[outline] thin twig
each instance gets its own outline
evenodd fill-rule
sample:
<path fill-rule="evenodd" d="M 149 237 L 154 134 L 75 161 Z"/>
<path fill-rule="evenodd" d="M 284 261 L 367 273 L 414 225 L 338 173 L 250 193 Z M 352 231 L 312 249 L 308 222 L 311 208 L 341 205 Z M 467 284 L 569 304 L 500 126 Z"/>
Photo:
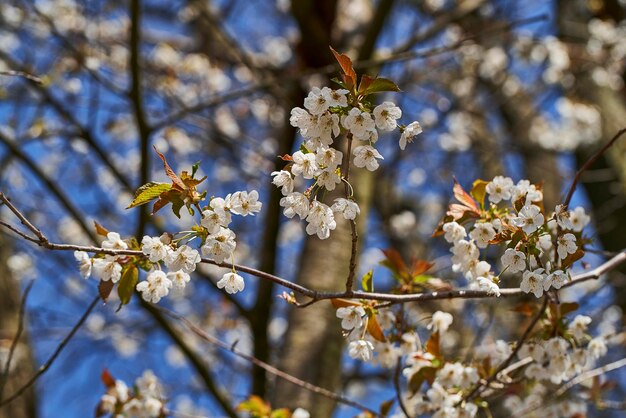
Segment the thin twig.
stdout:
<path fill-rule="evenodd" d="M 541 307 L 533 319 L 517 342 L 515 348 L 511 353 L 499 366 L 496 371 L 491 374 L 486 380 L 480 382 L 464 397 L 464 401 L 472 400 L 475 396 L 480 395 L 483 389 L 489 387 L 490 383 L 497 379 L 499 374 L 507 368 L 525 343 L 535 326 L 541 318 L 545 311 L 549 299 L 545 296 Z"/>
<path fill-rule="evenodd" d="M 598 160 L 598 158 L 602 155 L 626 132 L 626 128 L 623 128 L 617 132 L 612 139 L 608 142 L 588 159 L 575 174 L 574 178 L 564 201 L 565 208 L 567 208 L 572 198 L 573 194 L 580 179 L 583 173 Z"/>
<path fill-rule="evenodd" d="M 393 381 L 397 399 L 400 408 L 407 418 L 411 417 L 402 398 L 400 383 L 401 362 L 401 358 L 398 358 L 394 374 L 394 379 Z"/>
<path fill-rule="evenodd" d="M 559 397 L 565 394 L 568 390 L 582 382 L 589 379 L 626 366 L 626 357 L 616 361 L 597 368 L 595 369 L 584 372 L 575 378 L 571 380 L 564 385 L 555 393 L 555 397 Z"/>
<path fill-rule="evenodd" d="M 63 339 L 49 358 L 27 382 L 10 396 L 0 402 L 0 407 L 3 407 L 19 397 L 43 375 L 51 366 L 59 355 L 67 345 L 81 326 L 86 320 L 99 301 L 101 296 L 96 296 L 81 317 L 64 339 Z"/>
<path fill-rule="evenodd" d="M 234 346 L 226 343 L 208 334 L 184 317 L 172 311 L 162 307 L 154 307 L 167 315 L 182 322 L 187 328 L 199 337 L 208 342 L 239 357 L 244 359 L 274 375 L 302 388 L 341 403 L 372 414 L 378 418 L 379 414 L 373 410 L 357 402 L 324 388 L 315 385 L 300 379 L 270 365 L 254 357 L 239 350 Z"/>
<path fill-rule="evenodd" d="M 25 288 L 20 305 L 18 317 L 18 327 L 10 348 L 6 362 L 1 376 L 0 377 L 0 400 L 2 400 L 5 386 L 8 379 L 9 371 L 12 360 L 24 328 L 24 321 L 26 301 L 34 283 L 33 279 Z"/>
<path fill-rule="evenodd" d="M 0 71 L 0 76 L 13 76 L 22 77 L 41 85 L 43 84 L 43 80 L 42 79 L 38 77 L 22 71 L 9 70 L 7 71 Z"/>
<path fill-rule="evenodd" d="M 307 304 L 319 301 L 340 298 L 349 298 L 397 303 L 401 303 L 448 299 L 474 299 L 497 298 L 492 292 L 481 290 L 453 290 L 447 291 L 410 294 L 402 294 L 367 292 L 361 291 L 325 292 L 308 288 L 275 275 L 264 272 L 254 268 L 239 264 L 219 263 L 203 257 L 200 262 L 230 269 L 233 267 L 239 271 L 250 274 L 264 280 L 268 280 L 294 291 L 301 295 L 314 299 Z M 42 235 L 42 239 L 36 244 L 49 250 L 66 251 L 82 251 L 90 253 L 113 255 L 128 255 L 140 257 L 146 257 L 141 250 L 123 250 L 109 249 L 100 247 L 50 243 L 46 237 Z M 597 279 L 607 272 L 613 270 L 626 261 L 626 249 L 604 263 L 590 271 L 574 276 L 571 281 L 563 285 L 562 288 L 573 286 L 589 280 Z M 500 289 L 500 297 L 511 297 L 526 294 L 519 288 Z M 11 205 L 11 210 L 21 219 L 26 219 L 17 208 Z M 0 199 L 4 198 L 8 201 L 5 195 L 0 194 Z M 27 221 L 35 230 L 40 231 Z"/>

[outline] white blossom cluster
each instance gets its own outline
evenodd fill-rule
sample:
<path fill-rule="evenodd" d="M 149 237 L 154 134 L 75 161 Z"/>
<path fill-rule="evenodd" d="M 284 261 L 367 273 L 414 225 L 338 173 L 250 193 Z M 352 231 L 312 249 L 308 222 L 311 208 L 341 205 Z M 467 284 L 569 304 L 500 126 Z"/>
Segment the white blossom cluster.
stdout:
<path fill-rule="evenodd" d="M 555 105 L 559 116 L 557 122 L 550 122 L 543 116 L 537 116 L 532 120 L 529 132 L 530 139 L 542 147 L 546 149 L 558 151 L 572 151 L 581 146 L 592 144 L 601 138 L 602 134 L 602 121 L 599 111 L 594 107 L 583 103 L 575 102 L 567 98 L 560 98 Z"/>
<path fill-rule="evenodd" d="M 532 292 L 538 298 L 551 288 L 560 289 L 569 279 L 567 266 L 563 266 L 563 262 L 568 256 L 577 252 L 580 247 L 582 229 L 589 223 L 590 219 L 580 207 L 570 211 L 559 205 L 550 217 L 545 216 L 541 208 L 543 197 L 541 190 L 527 180 L 520 180 L 516 185 L 509 177 L 497 176 L 486 185 L 487 202 L 485 210 L 481 212 L 481 217 L 472 223 L 467 233 L 466 227 L 453 220 L 442 225 L 445 240 L 453 245 L 451 249 L 453 270 L 462 273 L 469 280 L 471 288 L 478 288 L 499 296 L 500 275 L 504 272 L 523 276 L 519 287 L 526 293 Z M 494 274 L 492 266 L 486 261 L 480 259 L 480 251 L 492 244 L 505 244 L 509 247 L 501 257 L 502 268 L 499 275 Z M 511 206 L 502 207 L 498 205 L 511 201 Z"/>
<path fill-rule="evenodd" d="M 158 237 L 144 236 L 141 243 L 141 250 L 152 264 L 152 269 L 144 281 L 139 282 L 136 286 L 137 291 L 141 292 L 143 300 L 153 303 L 157 303 L 168 294 L 172 287 L 183 289 L 190 280 L 190 275 L 201 260 L 200 252 L 186 244 L 180 245 L 166 233 Z M 262 203 L 258 201 L 259 196 L 257 191 L 239 191 L 228 195 L 224 198 L 212 198 L 209 206 L 202 211 L 201 224 L 206 235 L 200 248 L 203 256 L 216 263 L 223 263 L 228 259 L 233 257 L 236 246 L 235 233 L 228 228 L 232 220 L 232 214 L 244 216 L 253 215 L 261 210 Z M 124 255 L 108 255 L 90 258 L 86 252 L 76 251 L 75 255 L 82 277 L 87 278 L 92 274 L 100 280 L 116 283 L 122 278 L 123 264 L 128 258 Z M 234 271 L 226 272 L 216 285 L 230 294 L 244 290 L 244 279 Z M 122 240 L 118 232 L 109 232 L 106 239 L 102 242 L 102 248 L 116 250 L 129 250 L 127 241 Z M 163 270 L 161 264 L 166 268 L 167 272 Z"/>
<path fill-rule="evenodd" d="M 135 382 L 132 391 L 123 380 L 115 380 L 114 384 L 107 388 L 106 393 L 101 397 L 98 409 L 99 415 L 109 415 L 121 418 L 134 418 L 138 417 L 147 418 L 155 418 L 163 416 L 165 400 L 163 393 L 162 385 L 152 371 L 146 370 L 141 377 L 137 378 Z"/>
<path fill-rule="evenodd" d="M 422 130 L 418 122 L 413 122 L 406 127 L 398 125 L 397 121 L 402 115 L 402 110 L 390 102 L 385 102 L 371 109 L 364 106 L 354 106 L 348 90 L 343 89 L 333 90 L 327 87 L 320 88 L 314 87 L 304 101 L 304 109 L 299 107 L 292 109 L 290 120 L 291 125 L 298 128 L 304 139 L 303 146 L 289 158 L 290 162 L 284 170 L 272 172 L 273 184 L 280 188 L 284 196 L 279 203 L 284 209 L 284 213 L 289 219 L 296 215 L 308 223 L 306 230 L 309 235 L 316 235 L 321 239 L 326 239 L 336 227 L 335 215 L 339 214 L 348 220 L 354 220 L 360 212 L 359 205 L 352 199 L 352 192 L 344 198 L 337 198 L 331 207 L 317 199 L 318 194 L 323 194 L 323 190 L 332 191 L 345 179 L 341 167 L 345 155 L 336 147 L 340 134 L 345 133 L 349 141 L 357 141 L 352 148 L 354 166 L 372 171 L 376 170 L 383 157 L 374 146 L 378 139 L 379 132 L 390 132 L 399 127 L 402 133 L 399 144 L 402 151 Z M 302 193 L 294 190 L 297 177 L 314 181 L 313 185 Z"/>
<path fill-rule="evenodd" d="M 518 357 L 521 361 L 530 357 L 531 361 L 524 371 L 525 377 L 538 383 L 531 385 L 531 391 L 523 400 L 517 395 L 509 396 L 505 402 L 505 407 L 512 411 L 531 410 L 541 406 L 541 416 L 544 417 L 546 412 L 545 408 L 546 398 L 549 394 L 547 386 L 551 384 L 559 385 L 594 367 L 595 361 L 607 354 L 606 340 L 602 337 L 591 338 L 587 333 L 587 328 L 592 319 L 583 315 L 577 315 L 568 325 L 567 330 L 568 338 L 556 337 L 523 345 L 518 353 Z M 548 416 L 563 417 L 583 416 L 586 411 L 586 405 L 578 400 L 566 398 L 548 407 Z"/>
<path fill-rule="evenodd" d="M 587 53 L 591 56 L 597 65 L 591 72 L 592 79 L 597 85 L 610 88 L 617 91 L 622 90 L 624 83 L 622 76 L 626 67 L 626 21 L 624 20 L 617 24 L 610 20 L 591 19 L 588 24 L 589 38 L 587 42 L 586 49 Z"/>
<path fill-rule="evenodd" d="M 530 387 L 529 392 L 523 399 L 516 395 L 509 396 L 504 402 L 504 406 L 513 413 L 517 413 L 520 411 L 527 411 L 524 416 L 530 418 L 574 418 L 587 416 L 587 405 L 585 401 L 576 399 L 566 398 L 547 404 L 547 397 L 550 393 L 547 387 L 539 382 Z"/>

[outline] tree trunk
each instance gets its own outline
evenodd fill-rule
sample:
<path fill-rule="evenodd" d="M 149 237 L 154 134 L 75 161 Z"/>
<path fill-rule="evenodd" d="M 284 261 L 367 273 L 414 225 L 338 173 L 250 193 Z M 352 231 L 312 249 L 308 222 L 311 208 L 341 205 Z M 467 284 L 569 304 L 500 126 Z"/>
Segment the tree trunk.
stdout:
<path fill-rule="evenodd" d="M 0 234 L 0 382 L 3 382 L 3 375 L 9 351 L 17 332 L 19 324 L 19 314 L 21 302 L 21 295 L 19 283 L 11 274 L 7 264 L 10 253 L 10 247 L 6 237 Z M 33 362 L 26 330 L 24 330 L 14 351 L 6 382 L 2 395 L 2 399 L 6 399 L 24 385 L 33 373 Z M 36 408 L 35 393 L 32 387 L 23 394 L 23 395 L 12 402 L 0 408 L 0 418 L 36 418 Z"/>

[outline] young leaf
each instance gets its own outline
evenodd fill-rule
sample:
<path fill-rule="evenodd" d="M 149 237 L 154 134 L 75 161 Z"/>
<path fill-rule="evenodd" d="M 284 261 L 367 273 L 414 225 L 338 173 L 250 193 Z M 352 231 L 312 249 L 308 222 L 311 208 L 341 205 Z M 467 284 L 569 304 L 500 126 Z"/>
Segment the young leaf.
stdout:
<path fill-rule="evenodd" d="M 460 203 L 468 208 L 468 210 L 471 210 L 479 214 L 479 209 L 476 203 L 472 197 L 463 189 L 456 179 L 454 179 L 453 193 L 455 197 Z"/>
<path fill-rule="evenodd" d="M 177 186 L 181 191 L 187 189 L 186 185 L 182 181 L 176 174 L 169 165 L 164 155 L 157 150 L 156 146 L 153 146 L 154 149 L 163 162 L 166 175 L 172 180 L 173 186 Z"/>
<path fill-rule="evenodd" d="M 375 339 L 380 342 L 385 342 L 386 340 L 382 328 L 378 322 L 375 314 L 372 314 L 367 321 L 367 330 L 370 335 Z"/>
<path fill-rule="evenodd" d="M 395 401 L 395 398 L 391 398 L 381 404 L 379 409 L 381 417 L 387 417 Z"/>
<path fill-rule="evenodd" d="M 108 369 L 105 368 L 102 373 L 101 376 L 101 380 L 107 388 L 110 388 L 115 386 L 115 379 L 108 370 Z"/>
<path fill-rule="evenodd" d="M 170 190 L 172 186 L 167 183 L 150 182 L 140 187 L 135 193 L 133 201 L 130 204 L 126 209 L 129 209 L 149 202 L 157 198 L 164 192 Z"/>
<path fill-rule="evenodd" d="M 331 47 L 329 47 L 339 64 L 343 72 L 344 77 L 342 77 L 347 88 L 350 90 L 356 85 L 356 80 L 357 76 L 355 71 L 351 59 L 347 55 L 339 53 Z"/>
<path fill-rule="evenodd" d="M 373 284 L 373 270 L 370 269 L 362 278 L 361 282 L 362 288 L 365 292 L 372 292 L 374 291 Z"/>
<path fill-rule="evenodd" d="M 101 280 L 98 286 L 98 288 L 99 296 L 105 304 L 115 284 L 111 281 L 105 281 Z"/>
<path fill-rule="evenodd" d="M 576 253 L 570 254 L 563 260 L 562 261 L 562 268 L 565 269 L 569 267 L 584 256 L 584 251 L 580 249 L 577 249 Z"/>
<path fill-rule="evenodd" d="M 96 221 L 94 219 L 94 224 L 96 232 L 98 235 L 106 237 L 108 234 L 110 232 Z"/>
<path fill-rule="evenodd" d="M 486 187 L 489 182 L 479 179 L 477 179 L 473 184 L 469 194 L 477 201 L 481 208 L 484 207 L 484 200 L 486 193 Z"/>
<path fill-rule="evenodd" d="M 331 302 L 333 306 L 337 309 L 343 307 L 351 307 L 362 306 L 362 304 L 360 303 L 344 299 L 336 298 L 335 299 L 331 299 Z"/>
<path fill-rule="evenodd" d="M 388 79 L 384 78 L 375 78 L 369 85 L 362 94 L 366 95 L 383 92 L 400 92 L 401 90 L 394 82 Z"/>
<path fill-rule="evenodd" d="M 436 359 L 441 359 L 442 357 L 440 350 L 440 336 L 438 331 L 433 333 L 426 343 L 425 347 L 427 352 L 433 355 Z"/>
<path fill-rule="evenodd" d="M 199 169 L 200 161 L 199 161 L 192 165 L 192 178 L 194 177 L 198 170 Z"/>
<path fill-rule="evenodd" d="M 365 94 L 365 93 L 370 86 L 376 79 L 377 78 L 373 77 L 364 74 L 361 77 L 358 89 L 358 93 L 361 94 Z"/>
<path fill-rule="evenodd" d="M 130 264 L 124 271 L 120 280 L 118 284 L 118 293 L 120 301 L 120 308 L 124 305 L 129 303 L 133 294 L 135 287 L 138 281 L 138 268 L 134 265 Z"/>

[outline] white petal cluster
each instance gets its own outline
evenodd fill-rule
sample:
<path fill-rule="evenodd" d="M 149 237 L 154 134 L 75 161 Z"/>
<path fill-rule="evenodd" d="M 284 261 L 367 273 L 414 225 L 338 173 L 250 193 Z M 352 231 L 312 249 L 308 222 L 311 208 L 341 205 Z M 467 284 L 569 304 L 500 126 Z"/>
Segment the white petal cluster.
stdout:
<path fill-rule="evenodd" d="M 98 411 L 103 414 L 116 414 L 120 417 L 128 417 L 157 418 L 163 416 L 165 404 L 164 396 L 162 386 L 152 371 L 146 370 L 141 377 L 136 380 L 132 392 L 124 382 L 120 380 L 116 380 L 113 386 L 107 388 L 107 392 L 102 396 L 98 407 Z"/>
<path fill-rule="evenodd" d="M 161 299 L 169 294 L 169 290 L 172 286 L 172 282 L 162 270 L 155 270 L 148 274 L 146 280 L 139 282 L 136 286 L 137 291 L 141 292 L 143 300 L 153 303 L 158 303 Z"/>
<path fill-rule="evenodd" d="M 346 220 L 354 221 L 360 212 L 358 205 L 352 198 L 353 192 L 340 199 L 336 199 L 331 209 L 327 211 L 327 206 L 319 201 L 320 192 L 336 190 L 345 179 L 341 167 L 344 163 L 344 154 L 332 145 L 343 131 L 353 142 L 352 154 L 346 157 L 352 159 L 355 167 L 374 171 L 380 167 L 379 160 L 385 159 L 374 146 L 379 136 L 379 131 L 384 132 L 392 131 L 399 127 L 398 120 L 402 115 L 402 110 L 391 102 L 386 101 L 372 108 L 369 104 L 354 104 L 348 89 L 333 90 L 327 87 L 320 88 L 314 87 L 304 100 L 304 108 L 296 107 L 291 110 L 290 124 L 298 129 L 304 140 L 300 149 L 284 159 L 290 161 L 283 170 L 272 172 L 272 183 L 279 188 L 284 197 L 279 201 L 286 217 L 291 218 L 297 215 L 308 222 L 306 230 L 309 235 L 316 235 L 321 239 L 327 239 L 336 225 L 333 213 L 341 213 Z M 423 130 L 417 121 L 405 126 L 399 126 L 402 133 L 400 144 L 402 148 Z M 294 190 L 298 177 L 307 180 L 313 180 L 313 184 L 304 193 Z"/>

